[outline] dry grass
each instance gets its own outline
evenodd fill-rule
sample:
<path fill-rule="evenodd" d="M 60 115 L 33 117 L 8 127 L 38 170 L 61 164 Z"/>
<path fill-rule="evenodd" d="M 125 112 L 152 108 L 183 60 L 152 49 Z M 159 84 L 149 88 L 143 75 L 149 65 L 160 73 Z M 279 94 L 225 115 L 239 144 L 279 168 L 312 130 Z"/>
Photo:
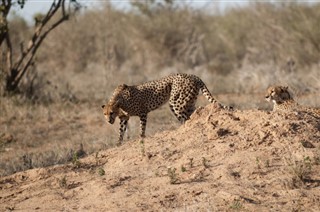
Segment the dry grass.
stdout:
<path fill-rule="evenodd" d="M 0 175 L 4 175 L 29 168 L 40 167 L 71 161 L 73 155 L 83 143 L 85 153 L 91 153 L 100 149 L 104 149 L 111 145 L 115 137 L 112 132 L 111 128 L 106 127 L 97 107 L 87 104 L 79 104 L 68 103 L 50 104 L 50 106 L 29 104 L 28 102 L 22 102 L 14 97 L 10 99 L 4 98 L 1 102 L 1 113 L 0 124 L 3 144 L 0 150 L 1 152 Z"/>
<path fill-rule="evenodd" d="M 3 98 L 0 105 L 1 114 L 0 121 L 0 176 L 7 175 L 22 170 L 39 167 L 45 167 L 51 165 L 64 163 L 72 161 L 74 154 L 79 151 L 81 144 L 85 153 L 89 154 L 115 145 L 118 137 L 118 130 L 119 124 L 110 125 L 106 123 L 102 115 L 99 104 L 89 103 L 53 103 L 49 105 L 35 104 L 23 101 L 18 97 Z M 179 124 L 170 113 L 169 109 L 164 107 L 149 115 L 149 122 L 147 130 L 148 135 L 165 130 L 176 128 Z M 130 120 L 129 129 L 126 138 L 134 139 L 138 138 L 139 124 L 138 118 L 134 117 Z"/>

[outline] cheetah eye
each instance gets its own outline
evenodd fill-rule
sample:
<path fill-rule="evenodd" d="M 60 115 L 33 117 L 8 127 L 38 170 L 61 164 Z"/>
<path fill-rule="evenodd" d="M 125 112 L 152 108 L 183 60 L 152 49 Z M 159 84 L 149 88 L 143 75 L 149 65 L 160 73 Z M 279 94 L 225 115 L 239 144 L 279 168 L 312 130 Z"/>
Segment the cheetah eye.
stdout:
<path fill-rule="evenodd" d="M 104 113 L 104 115 L 107 115 L 107 113 Z"/>

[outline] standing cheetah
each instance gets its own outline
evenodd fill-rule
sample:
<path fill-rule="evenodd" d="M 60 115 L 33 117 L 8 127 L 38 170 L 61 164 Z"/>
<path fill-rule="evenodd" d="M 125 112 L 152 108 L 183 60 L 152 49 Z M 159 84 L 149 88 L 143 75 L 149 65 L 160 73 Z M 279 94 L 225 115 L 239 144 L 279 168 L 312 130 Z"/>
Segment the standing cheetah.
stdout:
<path fill-rule="evenodd" d="M 288 90 L 288 86 L 272 86 L 267 89 L 267 93 L 265 97 L 266 100 L 270 102 L 271 100 L 274 104 L 273 111 L 296 111 L 305 112 L 315 117 L 320 118 L 320 109 L 307 107 L 302 106 L 297 103 L 292 97 Z"/>
<path fill-rule="evenodd" d="M 128 121 L 130 116 L 139 116 L 140 120 L 140 136 L 141 138 L 145 137 L 145 132 L 147 119 L 147 115 L 149 112 L 158 108 L 165 103 L 169 101 L 169 107 L 179 121 L 183 123 L 188 120 L 196 108 L 195 107 L 197 96 L 200 90 L 209 102 L 217 104 L 220 107 L 227 109 L 232 109 L 229 107 L 223 106 L 215 100 L 202 80 L 198 77 L 194 75 L 184 74 L 174 74 L 158 80 L 148 82 L 138 85 L 129 86 L 124 84 L 117 87 L 113 93 L 113 95 L 107 104 L 102 106 L 105 118 L 110 124 L 114 123 L 116 117 L 118 116 L 120 120 L 119 143 L 121 143 L 123 139 L 124 133 L 126 130 Z"/>

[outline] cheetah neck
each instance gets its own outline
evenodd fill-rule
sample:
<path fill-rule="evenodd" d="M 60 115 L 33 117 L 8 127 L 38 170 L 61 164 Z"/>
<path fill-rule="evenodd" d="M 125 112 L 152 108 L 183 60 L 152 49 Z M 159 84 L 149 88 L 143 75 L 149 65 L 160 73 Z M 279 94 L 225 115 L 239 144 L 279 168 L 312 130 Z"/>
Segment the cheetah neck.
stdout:
<path fill-rule="evenodd" d="M 298 106 L 298 105 L 293 99 L 289 99 L 284 101 L 278 102 L 274 101 L 274 109 L 272 110 L 285 110 L 294 108 Z"/>

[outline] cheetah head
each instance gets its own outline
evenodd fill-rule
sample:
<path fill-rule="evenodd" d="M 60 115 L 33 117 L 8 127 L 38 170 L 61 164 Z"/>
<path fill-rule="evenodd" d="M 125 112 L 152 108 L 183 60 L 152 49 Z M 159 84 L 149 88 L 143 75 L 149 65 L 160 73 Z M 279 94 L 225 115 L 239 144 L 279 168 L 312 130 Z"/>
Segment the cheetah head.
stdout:
<path fill-rule="evenodd" d="M 108 103 L 107 105 L 103 105 L 101 106 L 103 110 L 104 115 L 108 123 L 113 124 L 114 123 L 116 118 L 119 114 L 119 110 L 118 103 L 112 104 Z"/>
<path fill-rule="evenodd" d="M 121 84 L 123 85 L 119 85 L 115 90 L 111 99 L 107 105 L 103 105 L 101 106 L 103 110 L 104 115 L 108 123 L 112 124 L 114 123 L 117 116 L 122 115 L 123 115 L 124 112 L 120 109 L 119 105 L 122 100 L 121 99 L 122 93 L 128 86 L 125 84 Z"/>
<path fill-rule="evenodd" d="M 275 103 L 276 104 L 281 103 L 288 100 L 292 99 L 292 98 L 288 90 L 288 86 L 272 86 L 267 89 L 267 93 L 265 97 L 266 100 L 270 102 L 271 101 Z"/>

